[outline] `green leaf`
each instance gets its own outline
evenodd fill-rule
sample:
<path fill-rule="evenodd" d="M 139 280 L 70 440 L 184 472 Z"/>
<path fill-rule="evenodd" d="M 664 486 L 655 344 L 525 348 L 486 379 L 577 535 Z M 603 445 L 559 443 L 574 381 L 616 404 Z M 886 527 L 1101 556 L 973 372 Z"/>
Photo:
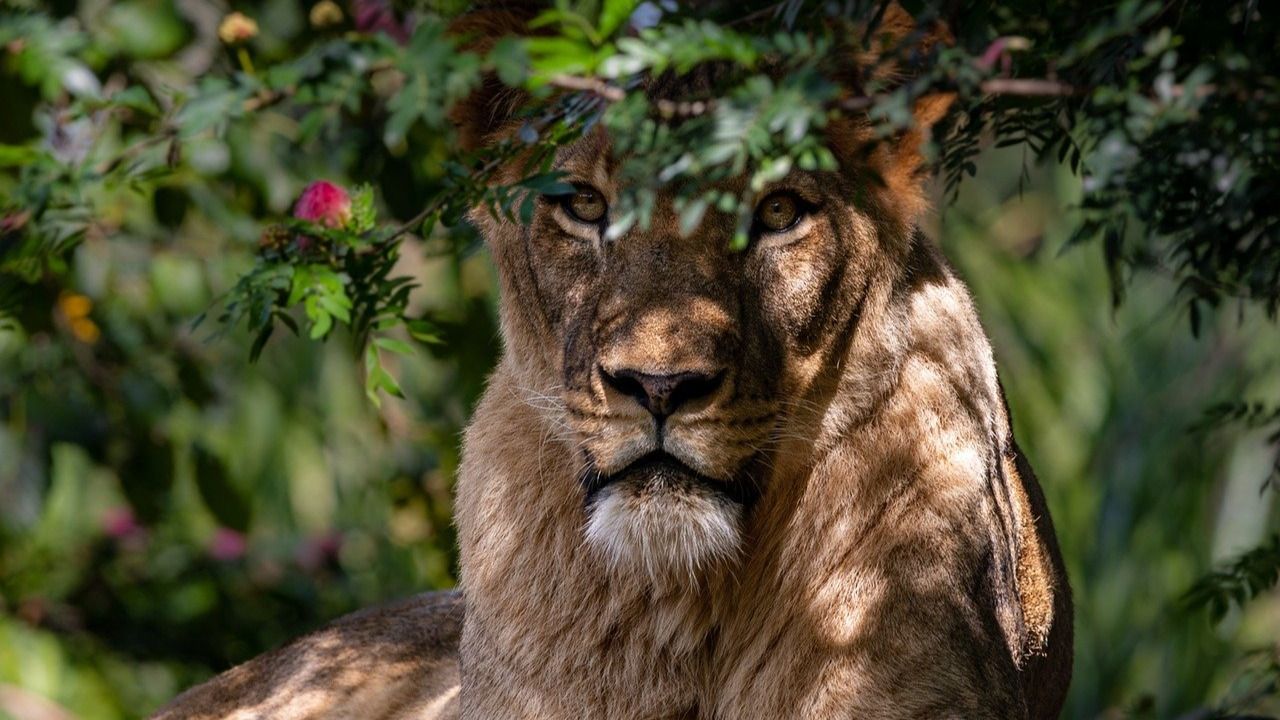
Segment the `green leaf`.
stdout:
<path fill-rule="evenodd" d="M 345 295 L 326 295 L 317 295 L 316 303 L 326 312 L 344 323 L 350 323 L 351 319 L 350 314 L 352 303 Z"/>
<path fill-rule="evenodd" d="M 605 0 L 598 27 L 600 35 L 605 38 L 609 37 L 629 19 L 638 3 L 634 0 Z"/>
<path fill-rule="evenodd" d="M 351 201 L 351 213 L 348 228 L 352 233 L 362 234 L 370 232 L 376 227 L 377 221 L 373 186 L 366 184 L 362 184 L 354 191 Z"/>
<path fill-rule="evenodd" d="M 705 194 L 685 204 L 679 213 L 679 223 L 681 236 L 688 236 L 699 227 L 710 204 L 711 194 Z"/>
<path fill-rule="evenodd" d="M 397 381 L 382 365 L 380 356 L 376 345 L 372 343 L 366 347 L 365 356 L 366 375 L 365 388 L 366 395 L 375 407 L 381 407 L 381 399 L 379 395 L 379 391 L 385 392 L 393 396 L 403 398 L 403 393 Z"/>
<path fill-rule="evenodd" d="M 133 111 L 155 116 L 160 114 L 160 110 L 146 88 L 138 85 L 123 88 L 112 95 L 109 99 L 109 104 L 119 107 L 127 108 Z"/>
<path fill-rule="evenodd" d="M 379 368 L 377 372 L 377 383 L 379 389 L 397 398 L 404 398 L 403 392 L 398 382 L 395 377 L 383 368 Z"/>
<path fill-rule="evenodd" d="M 104 24 L 101 35 L 109 44 L 124 54 L 143 59 L 156 59 L 168 56 L 182 46 L 186 35 L 186 29 L 183 23 L 175 14 L 170 3 L 127 1 L 112 3 L 102 19 Z"/>
<path fill-rule="evenodd" d="M 187 103 L 178 111 L 175 123 L 182 137 L 187 138 L 194 136 L 237 117 L 243 113 L 243 103 L 250 93 L 246 88 L 233 88 L 225 80 L 215 79 L 203 83 L 196 97 Z"/>
<path fill-rule="evenodd" d="M 486 58 L 487 62 L 494 70 L 501 82 L 510 87 L 521 87 L 527 79 L 530 60 L 525 43 L 522 39 L 513 37 L 505 37 L 495 43 Z"/>
<path fill-rule="evenodd" d="M 45 156 L 44 152 L 34 147 L 29 146 L 0 144 L 0 167 L 19 167 L 31 164 Z"/>
<path fill-rule="evenodd" d="M 327 335 L 332 328 L 333 324 L 333 316 L 325 312 L 307 312 L 313 322 L 312 328 L 309 333 L 309 339 L 316 340 L 322 338 Z"/>
<path fill-rule="evenodd" d="M 274 324 L 269 321 L 259 329 L 250 347 L 249 353 L 250 361 L 255 362 L 260 357 L 261 353 L 274 331 Z"/>
<path fill-rule="evenodd" d="M 379 386 L 378 372 L 382 372 L 380 356 L 375 345 L 371 344 L 366 347 L 365 354 L 365 390 L 366 396 L 375 407 L 381 407 L 381 399 L 377 393 Z"/>
<path fill-rule="evenodd" d="M 532 61 L 531 66 L 532 74 L 536 77 L 547 78 L 559 74 L 582 75 L 590 74 L 596 65 L 597 59 L 596 51 L 591 44 L 577 41 L 562 37 L 535 37 L 527 40 L 526 47 Z"/>
<path fill-rule="evenodd" d="M 402 355 L 408 356 L 412 356 L 415 352 L 413 347 L 404 341 L 395 338 L 385 337 L 378 337 L 372 341 L 378 348 Z"/>
<path fill-rule="evenodd" d="M 433 323 L 424 319 L 417 319 L 406 322 L 405 324 L 410 334 L 414 339 L 427 344 L 438 344 L 443 342 L 440 329 Z"/>
<path fill-rule="evenodd" d="M 555 171 L 546 173 L 541 173 L 522 179 L 517 186 L 528 188 L 538 193 L 546 195 L 565 195 L 575 192 L 575 187 L 563 179 L 569 175 L 563 171 Z"/>

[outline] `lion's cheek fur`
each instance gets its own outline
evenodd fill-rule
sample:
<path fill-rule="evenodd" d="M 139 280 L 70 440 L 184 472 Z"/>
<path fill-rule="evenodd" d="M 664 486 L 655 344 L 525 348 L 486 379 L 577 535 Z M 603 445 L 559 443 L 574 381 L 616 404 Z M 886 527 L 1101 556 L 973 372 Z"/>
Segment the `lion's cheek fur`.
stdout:
<path fill-rule="evenodd" d="M 981 462 L 969 448 L 982 433 L 971 421 L 949 416 L 948 404 L 932 401 L 928 393 L 890 400 L 883 419 L 861 427 L 856 440 L 829 454 L 807 477 L 793 479 L 788 491 L 763 500 L 750 534 L 765 538 L 740 572 L 764 582 L 745 588 L 721 629 L 718 660 L 716 717 L 903 717 L 1019 717 L 1014 665 L 991 609 L 972 593 L 984 576 L 986 506 L 980 489 L 968 480 Z M 941 379 L 910 366 L 904 370 L 943 393 Z"/>

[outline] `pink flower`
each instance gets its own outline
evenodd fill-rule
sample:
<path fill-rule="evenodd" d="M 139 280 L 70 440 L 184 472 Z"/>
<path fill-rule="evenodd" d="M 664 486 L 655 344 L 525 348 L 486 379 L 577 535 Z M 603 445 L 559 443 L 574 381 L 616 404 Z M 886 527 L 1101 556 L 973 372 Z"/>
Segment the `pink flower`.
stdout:
<path fill-rule="evenodd" d="M 209 555 L 216 560 L 227 562 L 239 559 L 247 552 L 247 540 L 243 534 L 230 528 L 218 527 L 208 545 Z"/>
<path fill-rule="evenodd" d="M 138 522 L 131 508 L 127 506 L 117 506 L 107 510 L 103 517 L 102 524 L 105 534 L 113 539 L 124 540 L 142 532 L 143 528 Z"/>
<path fill-rule="evenodd" d="M 314 182 L 307 186 L 295 205 L 293 213 L 297 218 L 314 222 L 329 227 L 341 227 L 349 220 L 351 213 L 351 199 L 345 188 L 324 180 Z"/>
<path fill-rule="evenodd" d="M 352 1 L 355 28 L 359 31 L 367 33 L 384 32 L 403 45 L 408 41 L 409 33 L 404 23 L 397 20 L 394 10 L 388 0 L 356 0 Z"/>

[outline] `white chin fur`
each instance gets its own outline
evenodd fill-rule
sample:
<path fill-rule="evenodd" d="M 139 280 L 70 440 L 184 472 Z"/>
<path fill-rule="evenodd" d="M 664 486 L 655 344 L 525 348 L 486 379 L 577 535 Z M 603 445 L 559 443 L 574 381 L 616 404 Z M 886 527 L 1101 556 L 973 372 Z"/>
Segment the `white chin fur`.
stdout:
<path fill-rule="evenodd" d="M 666 489 L 656 493 L 650 489 L 638 489 L 630 484 L 618 484 L 603 488 L 592 504 L 586 529 L 586 542 L 602 551 L 612 567 L 646 573 L 654 582 L 686 580 L 694 581 L 710 566 L 735 554 L 739 546 L 742 509 L 740 505 L 707 488 L 687 487 L 678 490 Z"/>

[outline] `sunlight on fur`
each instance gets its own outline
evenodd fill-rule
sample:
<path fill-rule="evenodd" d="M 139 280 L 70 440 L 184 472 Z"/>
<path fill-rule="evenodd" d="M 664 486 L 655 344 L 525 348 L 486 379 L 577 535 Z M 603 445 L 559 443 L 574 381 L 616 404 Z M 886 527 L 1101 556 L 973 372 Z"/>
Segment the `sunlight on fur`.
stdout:
<path fill-rule="evenodd" d="M 613 568 L 645 573 L 654 581 L 695 581 L 708 567 L 737 553 L 741 536 L 742 507 L 699 483 L 644 482 L 620 482 L 604 488 L 591 506 L 586 531 L 587 542 L 602 551 Z"/>

